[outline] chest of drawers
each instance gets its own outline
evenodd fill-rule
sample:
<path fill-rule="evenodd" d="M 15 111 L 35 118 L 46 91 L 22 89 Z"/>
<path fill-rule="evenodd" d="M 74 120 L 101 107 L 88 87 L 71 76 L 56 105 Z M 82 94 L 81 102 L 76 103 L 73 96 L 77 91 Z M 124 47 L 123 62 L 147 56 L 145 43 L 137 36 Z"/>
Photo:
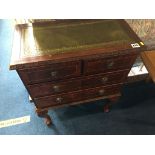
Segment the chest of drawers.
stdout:
<path fill-rule="evenodd" d="M 121 88 L 126 79 L 129 72 L 133 64 L 140 52 L 145 50 L 145 46 L 124 20 L 57 20 L 53 22 L 35 23 L 28 25 L 24 24 L 15 26 L 12 56 L 10 65 L 10 69 L 15 69 L 18 73 L 29 93 L 35 105 L 38 116 L 45 117 L 47 126 L 51 123 L 51 119 L 48 114 L 48 109 L 61 106 L 79 104 L 102 99 L 107 98 L 111 100 L 117 99 L 120 95 Z"/>

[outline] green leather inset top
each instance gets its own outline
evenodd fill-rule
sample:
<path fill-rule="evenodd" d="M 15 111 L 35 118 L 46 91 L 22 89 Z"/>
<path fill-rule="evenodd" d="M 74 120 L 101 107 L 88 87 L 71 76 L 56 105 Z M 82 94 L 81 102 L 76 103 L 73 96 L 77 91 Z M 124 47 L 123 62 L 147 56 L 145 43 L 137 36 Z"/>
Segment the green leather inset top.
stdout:
<path fill-rule="evenodd" d="M 43 55 L 51 55 L 61 53 L 72 52 L 76 52 L 79 50 L 83 50 L 91 48 L 101 48 L 108 44 L 114 44 L 134 42 L 133 38 L 130 38 L 123 28 L 121 26 L 117 20 L 102 20 L 83 22 L 82 23 L 82 20 L 78 22 L 73 22 L 68 24 L 65 22 L 66 23 L 56 24 L 52 24 L 52 23 L 45 26 L 39 25 L 35 25 L 35 24 L 31 27 L 22 28 L 22 35 L 21 46 L 23 49 L 22 57 L 40 56 Z"/>

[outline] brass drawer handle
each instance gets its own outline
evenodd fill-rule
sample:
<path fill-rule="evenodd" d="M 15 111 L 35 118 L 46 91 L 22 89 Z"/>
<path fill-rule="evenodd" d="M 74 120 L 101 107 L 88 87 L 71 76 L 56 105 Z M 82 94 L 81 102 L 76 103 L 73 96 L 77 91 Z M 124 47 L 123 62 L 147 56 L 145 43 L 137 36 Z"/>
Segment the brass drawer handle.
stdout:
<path fill-rule="evenodd" d="M 99 95 L 104 95 L 105 91 L 106 90 L 103 89 L 99 90 Z"/>
<path fill-rule="evenodd" d="M 102 80 L 102 83 L 104 83 L 108 81 L 108 77 L 104 77 L 100 80 Z"/>
<path fill-rule="evenodd" d="M 56 102 L 58 103 L 62 103 L 63 99 L 62 97 L 58 97 L 57 99 L 56 97 Z"/>
<path fill-rule="evenodd" d="M 52 77 L 56 77 L 57 73 L 56 71 L 52 71 L 51 74 Z"/>
<path fill-rule="evenodd" d="M 109 69 L 113 67 L 114 63 L 114 61 L 110 61 L 110 63 L 109 61 L 107 65 L 108 69 Z"/>
<path fill-rule="evenodd" d="M 60 91 L 60 87 L 56 85 L 54 87 L 53 85 L 53 89 L 55 92 L 59 92 Z"/>

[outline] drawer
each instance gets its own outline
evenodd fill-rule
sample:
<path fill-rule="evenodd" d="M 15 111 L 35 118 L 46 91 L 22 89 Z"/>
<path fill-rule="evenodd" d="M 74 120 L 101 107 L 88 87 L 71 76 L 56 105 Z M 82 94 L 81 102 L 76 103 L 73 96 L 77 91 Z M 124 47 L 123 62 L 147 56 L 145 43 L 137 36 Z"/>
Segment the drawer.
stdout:
<path fill-rule="evenodd" d="M 54 83 L 53 85 L 53 82 L 49 82 L 38 84 L 28 85 L 27 87 L 32 98 L 34 98 L 44 96 L 55 94 L 59 93 L 72 91 L 77 90 L 79 90 L 81 87 L 81 81 L 79 80 L 70 80 L 66 82 Z"/>
<path fill-rule="evenodd" d="M 82 90 L 70 93 L 64 93 L 64 94 L 48 96 L 39 98 L 35 98 L 34 101 L 35 103 L 37 108 L 45 108 L 49 107 L 62 105 L 65 104 L 69 104 L 75 102 L 83 101 L 97 98 L 101 97 L 105 98 L 109 96 L 110 95 L 115 95 L 113 94 L 119 93 L 120 89 L 122 85 L 123 84 L 117 84 L 119 85 L 114 85 L 101 87 L 97 87 L 95 88 Z"/>
<path fill-rule="evenodd" d="M 108 72 L 116 70 L 120 70 L 124 69 L 131 68 L 131 67 L 135 60 L 137 56 L 138 55 L 127 55 L 125 56 L 118 56 L 106 58 L 95 59 L 87 60 L 84 61 L 84 69 L 83 71 L 85 75 L 93 74 L 98 73 L 104 72 Z"/>
<path fill-rule="evenodd" d="M 101 74 L 93 76 L 86 76 L 82 78 L 75 79 L 71 79 L 64 82 L 57 83 L 49 82 L 38 84 L 28 85 L 28 89 L 33 99 L 34 98 L 44 96 L 61 93 L 65 92 L 69 92 L 81 89 L 83 89 L 95 87 L 102 86 L 110 84 L 110 85 L 112 84 L 124 82 L 126 78 L 129 71 L 130 70 L 124 70 L 116 72 Z"/>
<path fill-rule="evenodd" d="M 26 84 L 31 84 L 43 82 L 49 81 L 53 81 L 61 79 L 69 78 L 79 76 L 81 73 L 81 63 L 80 61 L 77 61 L 73 62 L 65 62 L 61 63 L 53 64 L 50 65 L 37 68 L 27 69 L 22 70 L 18 70 L 18 72 L 22 79 Z"/>
<path fill-rule="evenodd" d="M 98 74 L 91 76 L 86 76 L 86 78 L 82 79 L 81 82 L 81 86 L 83 89 L 87 88 L 96 87 L 109 85 L 113 84 L 122 83 L 125 81 L 127 76 L 129 72 L 129 69 L 125 69 L 127 70 L 116 71 L 114 72 L 110 72 L 99 74 Z"/>

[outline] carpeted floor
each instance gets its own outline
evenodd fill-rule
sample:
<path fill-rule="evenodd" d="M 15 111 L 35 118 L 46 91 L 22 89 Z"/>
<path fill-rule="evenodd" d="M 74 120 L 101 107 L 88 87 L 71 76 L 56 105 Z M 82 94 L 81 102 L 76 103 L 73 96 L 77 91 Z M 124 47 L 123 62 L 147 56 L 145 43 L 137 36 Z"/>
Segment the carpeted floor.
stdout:
<path fill-rule="evenodd" d="M 28 123 L 26 123 L 4 128 L 0 128 L 0 135 L 32 135 L 36 134 L 38 135 L 73 134 L 77 135 L 81 134 L 92 135 L 115 135 L 148 134 L 150 135 L 155 134 L 155 84 L 140 82 L 124 86 L 122 90 L 122 96 L 119 101 L 119 102 L 114 105 L 109 113 L 103 113 L 103 104 L 107 101 L 100 101 L 87 104 L 56 109 L 49 112 L 53 119 L 54 125 L 50 127 L 48 127 L 44 124 L 43 119 L 37 117 L 34 111 L 33 103 L 30 103 L 28 99 L 28 94 L 16 72 L 14 71 L 9 71 L 9 64 L 11 53 L 11 49 L 13 29 L 11 27 L 11 22 L 8 20 L 0 20 L 0 121 L 30 115 L 32 120 Z"/>

